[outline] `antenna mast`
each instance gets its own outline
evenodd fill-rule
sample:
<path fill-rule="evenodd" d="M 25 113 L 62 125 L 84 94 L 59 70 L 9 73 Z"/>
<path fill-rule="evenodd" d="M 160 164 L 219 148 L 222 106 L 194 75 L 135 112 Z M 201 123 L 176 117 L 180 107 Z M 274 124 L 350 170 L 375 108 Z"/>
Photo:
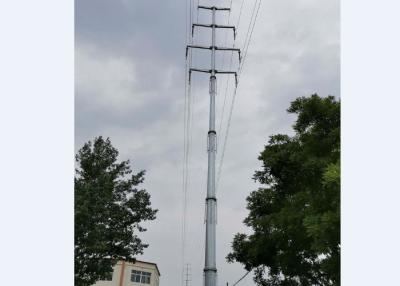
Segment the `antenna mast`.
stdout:
<path fill-rule="evenodd" d="M 191 281 L 190 278 L 190 265 L 188 264 L 186 264 L 186 273 L 185 286 L 189 286 L 189 282 Z"/>
<path fill-rule="evenodd" d="M 209 10 L 212 14 L 212 24 L 192 24 L 192 38 L 195 27 L 212 28 L 212 33 L 211 46 L 186 45 L 186 58 L 188 55 L 188 50 L 193 48 L 198 49 L 207 49 L 211 50 L 211 69 L 205 69 L 189 68 L 189 84 L 191 80 L 191 73 L 195 72 L 210 73 L 210 84 L 209 86 L 210 104 L 208 140 L 207 142 L 208 160 L 207 187 L 206 206 L 206 221 L 205 254 L 205 264 L 204 268 L 205 286 L 217 286 L 216 250 L 216 210 L 217 202 L 215 188 L 215 167 L 217 135 L 215 129 L 215 107 L 216 85 L 216 74 L 234 74 L 237 86 L 237 73 L 234 71 L 225 71 L 217 70 L 215 66 L 215 51 L 237 51 L 239 56 L 239 61 L 241 60 L 240 49 L 225 47 L 216 47 L 216 29 L 220 28 L 227 29 L 232 29 L 234 37 L 236 36 L 236 30 L 234 26 L 216 25 L 216 11 L 230 11 L 230 8 L 221 8 L 214 6 L 209 7 L 199 5 L 197 9 Z"/>

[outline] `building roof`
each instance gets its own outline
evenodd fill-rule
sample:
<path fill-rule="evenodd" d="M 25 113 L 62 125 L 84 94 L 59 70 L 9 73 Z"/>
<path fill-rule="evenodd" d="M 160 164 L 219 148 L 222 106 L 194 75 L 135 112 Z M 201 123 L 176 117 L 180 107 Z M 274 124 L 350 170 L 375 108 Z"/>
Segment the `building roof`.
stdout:
<path fill-rule="evenodd" d="M 161 276 L 160 272 L 156 263 L 149 262 L 136 259 L 136 262 L 139 262 L 151 265 L 154 265 L 157 271 L 159 276 Z"/>

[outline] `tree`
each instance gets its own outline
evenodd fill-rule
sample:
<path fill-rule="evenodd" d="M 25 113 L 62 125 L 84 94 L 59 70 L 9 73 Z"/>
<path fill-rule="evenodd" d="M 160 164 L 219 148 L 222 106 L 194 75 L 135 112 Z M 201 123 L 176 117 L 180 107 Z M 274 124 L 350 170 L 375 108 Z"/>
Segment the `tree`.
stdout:
<path fill-rule="evenodd" d="M 236 261 L 242 263 L 248 271 L 255 269 L 254 281 L 259 285 L 294 285 L 340 285 L 340 103 L 331 96 L 322 98 L 315 94 L 309 97 L 302 97 L 295 100 L 287 111 L 299 115 L 294 125 L 295 136 L 291 136 L 279 134 L 271 136 L 268 143 L 258 159 L 263 163 L 262 169 L 255 172 L 254 179 L 264 186 L 251 193 L 246 200 L 249 213 L 243 222 L 254 231 L 251 235 L 236 234 L 232 244 L 232 252 L 228 254 L 227 259 L 230 263 Z"/>
<path fill-rule="evenodd" d="M 89 140 L 78 152 L 76 156 L 77 167 L 75 178 L 75 286 L 86 286 L 94 284 L 96 281 L 110 278 L 114 266 L 118 260 L 135 261 L 134 255 L 143 254 L 143 249 L 147 247 L 136 234 L 147 230 L 140 223 L 147 220 L 154 220 L 157 210 L 151 209 L 150 195 L 143 189 L 138 190 L 137 186 L 143 182 L 145 171 L 133 174 L 128 161 L 117 162 L 118 152 L 112 145 L 109 139 L 104 140 L 101 136 L 94 139 L 93 145 Z"/>

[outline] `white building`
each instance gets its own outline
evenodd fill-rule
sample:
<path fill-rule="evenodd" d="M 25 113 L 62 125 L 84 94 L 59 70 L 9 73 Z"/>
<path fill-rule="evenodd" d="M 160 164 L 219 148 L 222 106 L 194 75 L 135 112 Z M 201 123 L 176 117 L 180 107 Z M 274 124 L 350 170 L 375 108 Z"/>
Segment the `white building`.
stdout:
<path fill-rule="evenodd" d="M 99 281 L 94 284 L 94 286 L 159 286 L 159 277 L 161 276 L 157 266 L 157 264 L 153 263 L 137 260 L 133 263 L 123 261 L 119 261 L 114 267 L 112 279 L 108 281 Z"/>

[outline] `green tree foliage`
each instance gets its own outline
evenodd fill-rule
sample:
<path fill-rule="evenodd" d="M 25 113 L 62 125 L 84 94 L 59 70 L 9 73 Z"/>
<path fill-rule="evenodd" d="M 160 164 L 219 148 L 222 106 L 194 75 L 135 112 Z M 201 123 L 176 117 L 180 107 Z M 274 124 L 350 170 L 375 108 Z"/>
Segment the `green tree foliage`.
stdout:
<path fill-rule="evenodd" d="M 233 251 L 226 257 L 229 262 L 237 261 L 243 264 L 247 270 L 255 269 L 254 281 L 259 285 L 294 285 L 340 285 L 340 103 L 331 96 L 322 98 L 315 94 L 310 97 L 301 97 L 292 102 L 288 112 L 298 116 L 294 126 L 295 136 L 277 134 L 272 136 L 259 157 L 263 164 L 262 170 L 256 171 L 254 179 L 265 186 L 251 193 L 247 199 L 247 206 L 249 213 L 244 223 L 253 229 L 252 235 L 236 234 L 232 244 Z"/>
<path fill-rule="evenodd" d="M 104 140 L 101 136 L 94 140 L 93 145 L 89 140 L 78 152 L 76 156 L 77 167 L 75 178 L 75 286 L 90 286 L 98 280 L 110 278 L 112 268 L 118 260 L 135 261 L 134 255 L 141 254 L 148 245 L 144 244 L 138 236 L 137 232 L 147 231 L 140 223 L 147 220 L 154 220 L 157 210 L 151 209 L 150 195 L 144 190 L 136 187 L 144 181 L 144 171 L 133 174 L 128 161 L 117 162 L 118 152 L 112 145 L 109 139 Z"/>

